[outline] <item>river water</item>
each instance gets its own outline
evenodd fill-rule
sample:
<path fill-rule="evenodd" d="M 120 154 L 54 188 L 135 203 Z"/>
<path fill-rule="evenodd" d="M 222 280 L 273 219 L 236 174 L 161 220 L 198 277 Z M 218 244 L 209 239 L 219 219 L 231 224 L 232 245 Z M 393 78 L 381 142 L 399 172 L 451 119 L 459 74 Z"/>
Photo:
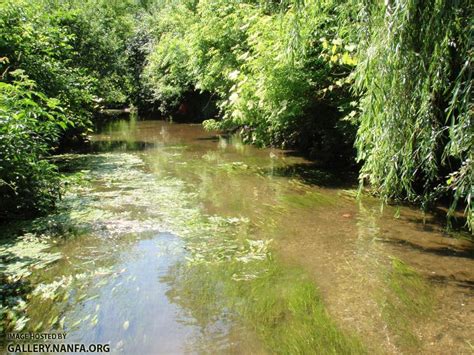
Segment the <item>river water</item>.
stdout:
<path fill-rule="evenodd" d="M 5 226 L 1 228 L 2 312 L 4 332 L 66 332 L 66 343 L 108 343 L 114 353 L 170 354 L 193 353 L 231 354 L 302 353 L 430 353 L 451 354 L 472 353 L 474 345 L 474 279 L 473 244 L 466 235 L 447 233 L 434 216 L 422 214 L 415 209 L 382 206 L 378 200 L 368 197 L 357 198 L 357 191 L 350 177 L 334 175 L 317 169 L 312 163 L 290 152 L 272 149 L 258 149 L 244 144 L 236 137 L 223 137 L 214 132 L 206 132 L 198 125 L 168 123 L 161 121 L 139 121 L 132 119 L 113 121 L 91 137 L 90 153 L 84 154 L 65 154 L 56 158 L 65 176 L 66 192 L 57 212 L 25 223 Z M 4 352 L 8 342 L 4 339 L 2 345 Z"/>

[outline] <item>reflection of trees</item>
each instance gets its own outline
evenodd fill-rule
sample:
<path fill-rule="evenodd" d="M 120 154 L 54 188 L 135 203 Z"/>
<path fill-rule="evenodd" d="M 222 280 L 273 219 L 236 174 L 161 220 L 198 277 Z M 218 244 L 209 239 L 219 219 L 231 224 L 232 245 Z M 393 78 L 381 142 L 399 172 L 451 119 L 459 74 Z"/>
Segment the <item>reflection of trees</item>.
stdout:
<path fill-rule="evenodd" d="M 230 351 L 233 347 L 237 349 L 242 345 L 235 341 L 242 340 L 242 329 L 234 322 L 235 316 L 231 311 L 232 303 L 237 300 L 229 298 L 229 288 L 232 282 L 231 275 L 225 266 L 205 264 L 192 265 L 182 263 L 171 266 L 167 275 L 160 278 L 160 282 L 165 282 L 170 288 L 167 295 L 171 303 L 178 305 L 183 311 L 186 316 L 181 319 L 182 324 L 198 327 L 199 331 L 192 339 L 192 343 L 187 344 L 190 351 L 195 352 L 203 351 L 207 353 L 211 352 Z M 237 334 L 236 338 L 232 339 L 233 334 Z"/>

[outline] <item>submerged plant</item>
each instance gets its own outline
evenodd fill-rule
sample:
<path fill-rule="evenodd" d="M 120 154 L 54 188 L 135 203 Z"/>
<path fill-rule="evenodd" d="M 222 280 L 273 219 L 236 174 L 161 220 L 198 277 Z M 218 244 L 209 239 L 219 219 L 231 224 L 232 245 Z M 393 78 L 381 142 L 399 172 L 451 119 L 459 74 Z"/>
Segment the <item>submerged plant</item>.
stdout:
<path fill-rule="evenodd" d="M 429 285 L 415 270 L 399 259 L 393 258 L 392 260 L 391 267 L 385 276 L 388 287 L 381 301 L 382 311 L 382 315 L 397 336 L 396 342 L 405 347 L 410 348 L 417 347 L 420 342 L 419 336 L 415 332 L 415 328 L 418 323 L 432 316 L 433 308 L 433 299 L 432 290 Z"/>
<path fill-rule="evenodd" d="M 367 352 L 356 338 L 340 330 L 326 312 L 321 298 L 312 281 L 306 278 L 301 270 L 282 268 L 271 259 L 251 261 L 252 277 L 246 277 L 242 272 L 246 266 L 236 261 L 229 261 L 220 265 L 188 264 L 177 265 L 165 279 L 171 287 L 170 294 L 171 299 L 189 312 L 200 326 L 210 331 L 216 323 L 220 321 L 223 314 L 238 326 L 242 325 L 255 331 L 266 350 L 279 354 L 305 354 L 320 350 L 328 354 L 363 354 Z M 262 271 L 256 274 L 255 270 Z M 237 278 L 238 273 L 242 277 Z"/>

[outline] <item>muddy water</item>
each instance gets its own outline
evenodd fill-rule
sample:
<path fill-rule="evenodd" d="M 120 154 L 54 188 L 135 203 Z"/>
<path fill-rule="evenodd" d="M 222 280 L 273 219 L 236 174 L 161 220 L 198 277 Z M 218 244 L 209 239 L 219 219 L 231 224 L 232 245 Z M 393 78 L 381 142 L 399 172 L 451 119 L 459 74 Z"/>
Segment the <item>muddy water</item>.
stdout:
<path fill-rule="evenodd" d="M 137 121 L 133 119 L 113 122 L 92 137 L 90 154 L 68 154 L 57 158 L 65 176 L 67 191 L 57 213 L 20 225 L 3 227 L 0 254 L 2 261 L 2 307 L 5 331 L 67 332 L 67 343 L 108 343 L 114 353 L 211 353 L 257 354 L 262 353 L 423 353 L 458 354 L 473 352 L 474 319 L 473 288 L 474 278 L 473 245 L 462 235 L 446 234 L 434 217 L 408 208 L 381 207 L 378 201 L 368 198 L 356 199 L 356 192 L 346 178 L 317 170 L 307 161 L 288 152 L 258 149 L 244 145 L 236 138 L 226 138 L 203 131 L 199 125 L 170 124 L 159 121 Z"/>

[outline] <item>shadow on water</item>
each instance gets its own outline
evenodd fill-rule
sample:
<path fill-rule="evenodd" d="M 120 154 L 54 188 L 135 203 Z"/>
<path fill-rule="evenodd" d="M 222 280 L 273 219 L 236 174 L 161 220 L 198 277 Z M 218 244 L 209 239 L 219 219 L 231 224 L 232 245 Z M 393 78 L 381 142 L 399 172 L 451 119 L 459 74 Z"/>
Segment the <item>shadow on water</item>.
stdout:
<path fill-rule="evenodd" d="M 75 173 L 80 171 L 84 169 L 89 169 L 91 166 L 91 164 L 102 164 L 106 162 L 106 157 L 97 155 L 79 154 L 66 154 L 62 155 L 53 157 L 54 163 L 58 165 L 61 172 L 66 173 Z"/>
<path fill-rule="evenodd" d="M 464 288 L 470 291 L 474 290 L 474 281 L 470 280 L 460 279 L 452 277 L 450 277 L 442 275 L 429 275 L 431 276 L 427 276 L 428 281 L 433 282 L 431 283 L 438 284 L 444 286 L 448 284 L 450 284 L 456 287 L 459 287 Z"/>
<path fill-rule="evenodd" d="M 353 188 L 357 183 L 357 178 L 355 173 L 351 172 L 325 170 L 320 168 L 317 163 L 304 163 L 300 164 L 293 164 L 288 166 L 278 167 L 272 170 L 272 175 L 277 176 L 295 178 L 308 185 L 331 188 Z"/>
<path fill-rule="evenodd" d="M 94 141 L 90 142 L 87 146 L 87 153 L 98 153 L 114 151 L 120 152 L 121 151 L 126 152 L 130 152 L 143 151 L 149 149 L 155 148 L 158 144 L 148 142 L 136 141 L 112 140 L 106 141 Z"/>
<path fill-rule="evenodd" d="M 218 142 L 223 139 L 230 141 L 231 139 L 231 135 L 223 133 L 224 134 L 215 135 L 208 137 L 198 137 L 194 139 L 197 141 L 207 141 Z"/>
<path fill-rule="evenodd" d="M 131 152 L 146 151 L 144 150 L 155 148 L 157 144 L 149 142 L 134 141 L 120 140 L 105 140 L 101 141 L 90 141 L 86 142 L 80 146 L 76 147 L 71 147 L 67 150 L 63 151 L 62 153 L 88 154 L 108 152 L 114 152 L 112 151 L 123 152 Z M 57 158 L 53 157 L 53 161 Z"/>
<path fill-rule="evenodd" d="M 449 220 L 446 215 L 448 207 L 443 206 L 435 206 L 428 210 L 429 214 L 428 217 L 422 213 L 406 218 L 406 221 L 410 222 L 418 228 L 421 228 L 426 231 L 435 232 L 439 230 L 445 230 L 446 236 L 451 237 L 461 238 L 469 240 L 474 240 L 474 238 L 467 230 L 467 216 L 463 216 L 461 210 L 455 211 L 454 215 Z"/>
<path fill-rule="evenodd" d="M 380 242 L 388 244 L 396 245 L 408 248 L 419 251 L 424 253 L 428 253 L 433 254 L 438 256 L 449 257 L 454 257 L 463 258 L 474 259 L 474 245 L 470 245 L 467 249 L 457 249 L 449 248 L 445 246 L 435 247 L 430 247 L 419 245 L 411 241 L 399 239 L 394 239 L 393 237 L 390 239 L 379 239 Z"/>

